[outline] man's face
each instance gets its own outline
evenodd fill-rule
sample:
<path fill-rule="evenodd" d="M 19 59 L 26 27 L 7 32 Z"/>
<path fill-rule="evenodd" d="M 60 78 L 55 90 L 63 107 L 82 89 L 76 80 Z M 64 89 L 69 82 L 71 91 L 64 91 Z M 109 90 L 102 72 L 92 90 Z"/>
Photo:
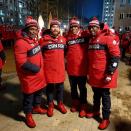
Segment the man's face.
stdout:
<path fill-rule="evenodd" d="M 96 26 L 90 26 L 89 29 L 90 33 L 94 36 L 98 35 L 97 34 L 100 30 L 100 28 Z"/>
<path fill-rule="evenodd" d="M 70 27 L 70 29 L 73 34 L 77 34 L 79 30 L 79 27 L 77 26 L 74 26 Z"/>
<path fill-rule="evenodd" d="M 60 32 L 60 28 L 59 25 L 52 25 L 51 28 L 51 32 L 54 36 L 58 36 Z"/>
<path fill-rule="evenodd" d="M 39 31 L 37 27 L 33 26 L 32 26 L 30 27 L 29 28 L 28 33 L 31 38 L 36 38 L 38 34 Z"/>

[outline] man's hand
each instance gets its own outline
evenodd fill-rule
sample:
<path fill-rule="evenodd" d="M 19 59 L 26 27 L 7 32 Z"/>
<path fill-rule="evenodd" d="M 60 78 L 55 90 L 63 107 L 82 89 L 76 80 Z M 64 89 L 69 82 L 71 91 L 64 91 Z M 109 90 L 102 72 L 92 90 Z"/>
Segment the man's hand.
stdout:
<path fill-rule="evenodd" d="M 106 83 L 108 83 L 112 80 L 112 76 L 110 75 L 106 75 L 105 80 Z"/>

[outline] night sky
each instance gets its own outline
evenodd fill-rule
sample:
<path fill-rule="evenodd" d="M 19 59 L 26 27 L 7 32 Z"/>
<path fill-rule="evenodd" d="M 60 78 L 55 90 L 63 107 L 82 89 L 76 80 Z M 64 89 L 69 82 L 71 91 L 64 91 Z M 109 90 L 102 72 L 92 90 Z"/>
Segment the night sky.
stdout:
<path fill-rule="evenodd" d="M 80 12 L 82 11 L 79 12 L 81 16 L 82 13 L 84 17 L 89 18 L 93 17 L 94 16 L 99 16 L 99 20 L 103 19 L 102 18 L 102 14 L 103 4 L 103 0 L 77 0 L 79 5 L 81 5 L 83 9 L 83 13 Z"/>

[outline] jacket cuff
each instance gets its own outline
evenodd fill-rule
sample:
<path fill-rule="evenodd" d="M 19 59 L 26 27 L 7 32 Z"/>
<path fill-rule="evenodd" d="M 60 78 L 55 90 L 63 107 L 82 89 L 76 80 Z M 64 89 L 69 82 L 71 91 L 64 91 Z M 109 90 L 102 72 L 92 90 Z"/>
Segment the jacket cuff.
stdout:
<path fill-rule="evenodd" d="M 38 73 L 40 71 L 40 67 L 38 67 L 38 66 L 27 61 L 28 62 L 26 62 L 20 67 L 23 69 L 30 72 L 34 73 Z"/>
<path fill-rule="evenodd" d="M 121 58 L 117 57 L 113 56 L 115 57 L 111 57 L 107 71 L 107 74 L 112 75 L 113 75 L 118 66 L 119 60 Z"/>

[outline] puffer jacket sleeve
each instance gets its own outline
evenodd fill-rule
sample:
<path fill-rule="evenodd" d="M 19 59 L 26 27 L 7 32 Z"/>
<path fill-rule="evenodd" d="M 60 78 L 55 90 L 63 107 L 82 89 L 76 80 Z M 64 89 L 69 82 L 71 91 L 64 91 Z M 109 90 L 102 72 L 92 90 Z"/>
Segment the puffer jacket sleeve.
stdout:
<path fill-rule="evenodd" d="M 115 70 L 117 69 L 120 57 L 120 54 L 119 41 L 116 41 L 113 36 L 108 36 L 107 39 L 107 46 L 109 54 L 109 58 L 107 70 L 107 74 L 114 74 Z"/>
<path fill-rule="evenodd" d="M 17 40 L 14 46 L 15 57 L 16 59 L 17 65 L 20 65 L 18 66 L 24 70 L 29 71 L 33 73 L 35 73 L 39 72 L 40 68 L 41 67 L 36 66 L 38 65 L 32 64 L 32 63 L 28 61 L 27 56 L 27 50 L 28 50 L 26 46 L 27 45 L 26 41 L 22 40 L 18 40 L 18 42 Z"/>
<path fill-rule="evenodd" d="M 26 46 L 26 42 L 24 40 L 20 39 L 19 41 L 18 39 L 14 45 L 14 50 L 16 62 L 19 66 L 20 68 L 27 60 L 27 50 L 28 50 Z"/>

